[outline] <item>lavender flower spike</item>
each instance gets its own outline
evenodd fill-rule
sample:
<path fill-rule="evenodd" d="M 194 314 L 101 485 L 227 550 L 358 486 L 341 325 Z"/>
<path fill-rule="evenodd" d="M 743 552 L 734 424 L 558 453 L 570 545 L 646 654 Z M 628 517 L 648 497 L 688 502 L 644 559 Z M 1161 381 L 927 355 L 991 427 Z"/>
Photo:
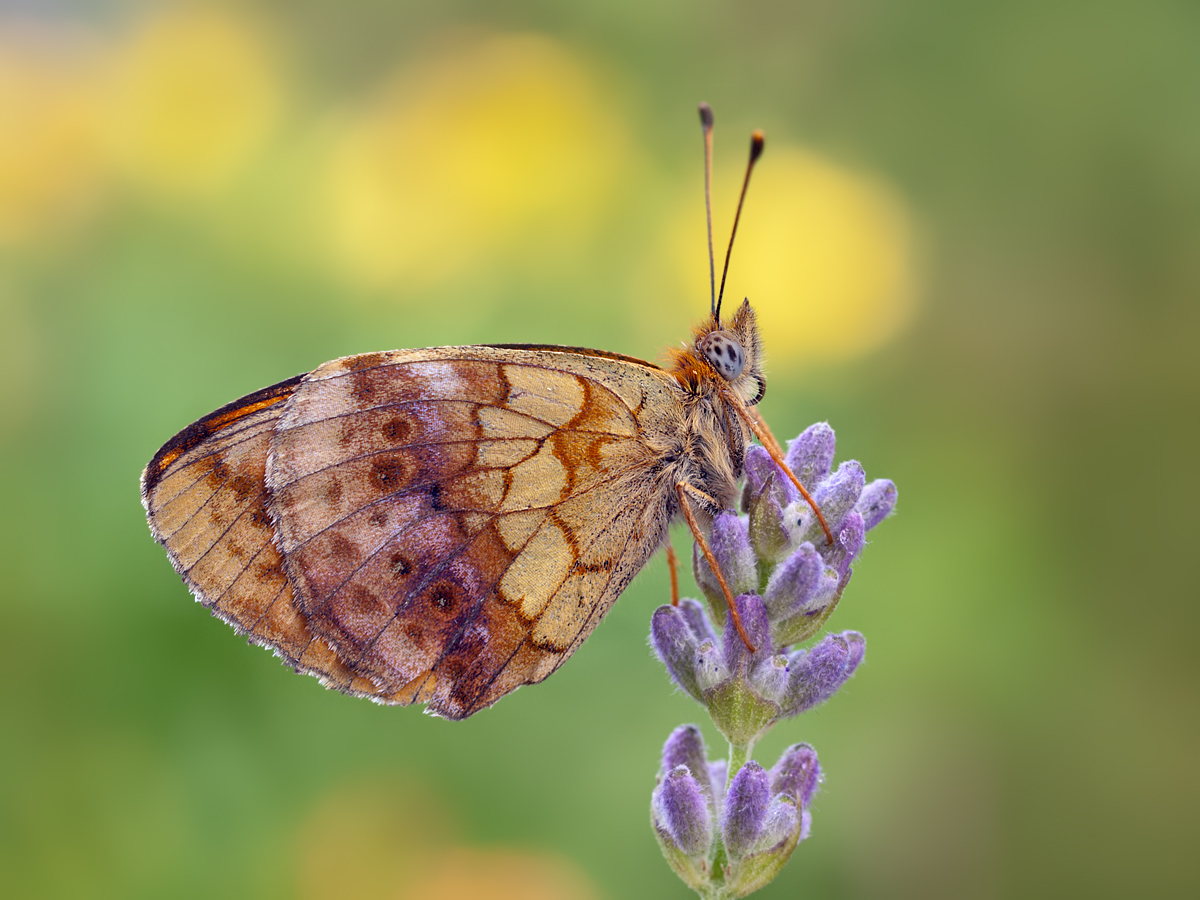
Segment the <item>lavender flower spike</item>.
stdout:
<path fill-rule="evenodd" d="M 704 706 L 729 745 L 728 761 L 708 762 L 701 731 L 693 725 L 677 728 L 663 747 L 662 764 L 652 799 L 652 825 L 666 859 L 682 880 L 706 898 L 742 898 L 772 881 L 811 827 L 810 805 L 822 777 L 815 750 L 807 744 L 792 744 L 768 772 L 750 757 L 755 744 L 774 725 L 827 701 L 854 673 L 864 658 L 865 639 L 855 630 L 826 636 L 808 650 L 794 647 L 819 633 L 842 599 L 868 532 L 894 511 L 897 495 L 895 484 L 883 478 L 868 483 L 860 463 L 848 461 L 834 469 L 835 436 L 828 424 L 819 422 L 802 433 L 787 450 L 786 463 L 821 508 L 831 535 L 828 539 L 813 510 L 763 447 L 747 447 L 741 512 L 723 511 L 713 519 L 710 541 L 715 561 L 733 591 L 742 629 L 736 628 L 714 573 L 696 547 L 692 569 L 708 603 L 686 600 L 654 612 L 650 641 L 676 684 Z"/>

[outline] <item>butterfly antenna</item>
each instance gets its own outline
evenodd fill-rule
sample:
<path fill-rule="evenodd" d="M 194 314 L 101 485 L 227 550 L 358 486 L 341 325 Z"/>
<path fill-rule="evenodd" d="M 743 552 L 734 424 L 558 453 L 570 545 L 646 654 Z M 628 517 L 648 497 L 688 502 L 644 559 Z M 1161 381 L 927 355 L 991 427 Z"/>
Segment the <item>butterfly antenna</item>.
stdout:
<path fill-rule="evenodd" d="M 714 119 L 711 107 L 703 102 L 698 105 L 703 132 L 705 165 L 705 196 L 707 231 L 708 253 L 710 268 L 710 287 L 711 303 L 710 308 L 715 320 L 718 314 L 716 292 L 711 199 L 712 147 L 712 139 Z"/>
<path fill-rule="evenodd" d="M 752 135 L 749 160 L 740 194 L 725 260 L 720 287 L 716 300 L 714 318 L 719 322 L 719 312 L 725 286 L 731 253 L 739 221 L 751 174 L 757 161 L 761 157 L 764 147 L 764 136 L 761 130 L 755 130 Z"/>

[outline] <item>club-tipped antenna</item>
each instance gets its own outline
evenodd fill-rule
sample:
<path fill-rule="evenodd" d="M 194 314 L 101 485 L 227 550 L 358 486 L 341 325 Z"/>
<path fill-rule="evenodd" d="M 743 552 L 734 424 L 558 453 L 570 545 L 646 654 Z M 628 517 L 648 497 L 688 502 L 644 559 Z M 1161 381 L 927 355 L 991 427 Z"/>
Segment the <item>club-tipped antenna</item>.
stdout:
<path fill-rule="evenodd" d="M 712 139 L 714 119 L 711 107 L 702 101 L 699 105 L 699 112 L 703 131 L 705 166 L 705 195 L 708 253 L 710 268 L 710 309 L 715 319 L 718 311 L 717 305 L 713 240 L 711 196 L 712 156 Z"/>
<path fill-rule="evenodd" d="M 755 164 L 762 154 L 764 147 L 764 136 L 762 130 L 755 130 L 752 135 L 749 161 L 747 167 L 736 211 L 732 230 L 724 264 L 720 287 L 716 300 L 714 314 L 714 319 L 719 323 L 719 313 L 728 271 L 731 253 L 739 221 L 751 174 Z"/>

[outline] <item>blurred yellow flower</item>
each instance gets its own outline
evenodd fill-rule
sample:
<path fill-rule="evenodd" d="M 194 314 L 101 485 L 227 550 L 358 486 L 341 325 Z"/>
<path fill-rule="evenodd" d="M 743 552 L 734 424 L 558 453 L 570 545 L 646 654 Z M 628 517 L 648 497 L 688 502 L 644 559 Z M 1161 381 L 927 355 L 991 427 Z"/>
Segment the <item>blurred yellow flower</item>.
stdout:
<path fill-rule="evenodd" d="M 901 199 L 884 183 L 797 148 L 769 143 L 749 193 L 732 260 L 725 298 L 726 308 L 748 296 L 759 316 L 772 370 L 856 358 L 886 343 L 911 319 L 915 303 L 913 227 Z M 702 234 L 691 202 L 672 233 L 674 254 L 689 297 L 708 296 L 708 268 Z M 727 215 L 714 214 L 718 282 L 734 204 L 730 201 Z M 728 170 L 715 177 L 715 184 L 740 186 L 740 174 Z"/>
<path fill-rule="evenodd" d="M 477 848 L 458 848 L 447 852 L 422 869 L 422 876 L 408 889 L 396 896 L 405 900 L 476 900 L 481 897 L 490 900 L 589 900 L 598 896 L 597 892 L 580 871 L 566 860 L 543 854 L 533 854 L 507 850 L 484 850 Z"/>
<path fill-rule="evenodd" d="M 115 160 L 132 180 L 167 196 L 200 195 L 221 189 L 245 167 L 262 147 L 279 117 L 282 89 L 272 52 L 259 31 L 233 12 L 217 10 L 184 10 L 164 13 L 147 21 L 118 53 L 111 93 L 111 145 Z"/>
<path fill-rule="evenodd" d="M 98 47 L 75 32 L 9 24 L 0 27 L 0 246 L 14 244 L 70 223 L 95 205 L 102 181 L 103 159 L 100 126 L 102 116 L 97 75 L 102 64 Z"/>
<path fill-rule="evenodd" d="M 321 798 L 300 822 L 295 843 L 294 886 L 299 898 L 374 897 L 402 900 L 470 900 L 592 900 L 598 893 L 583 873 L 569 861 L 549 854 L 463 846 L 453 839 L 453 826 L 444 802 L 418 781 L 405 783 L 391 776 L 338 785 Z"/>
<path fill-rule="evenodd" d="M 496 259 L 546 258 L 548 245 L 567 251 L 583 242 L 605 206 L 612 185 L 626 164 L 628 144 L 618 118 L 609 113 L 614 101 L 598 87 L 599 76 L 578 56 L 547 37 L 510 34 L 467 45 L 400 71 L 369 106 L 347 120 L 331 155 L 328 183 L 334 253 L 353 279 L 368 285 L 436 279 L 461 268 Z"/>
<path fill-rule="evenodd" d="M 341 897 L 393 897 L 408 884 L 448 842 L 451 827 L 447 810 L 441 799 L 419 783 L 385 776 L 333 786 L 299 822 L 294 851 L 293 889 L 301 900 L 314 900 Z"/>

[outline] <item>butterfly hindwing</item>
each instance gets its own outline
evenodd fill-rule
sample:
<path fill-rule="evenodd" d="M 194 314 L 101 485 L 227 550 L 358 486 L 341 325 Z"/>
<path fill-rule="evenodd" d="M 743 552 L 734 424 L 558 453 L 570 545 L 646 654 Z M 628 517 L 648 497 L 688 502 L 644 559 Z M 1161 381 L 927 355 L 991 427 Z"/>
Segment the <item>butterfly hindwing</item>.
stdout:
<path fill-rule="evenodd" d="M 267 472 L 271 511 L 299 605 L 314 632 L 329 640 L 346 663 L 402 702 L 426 702 L 439 714 L 458 719 L 488 705 L 517 686 L 545 678 L 579 645 L 661 541 L 668 518 L 646 462 L 650 453 L 639 418 L 648 395 L 667 390 L 665 372 L 645 363 L 562 351 L 472 347 L 373 354 L 334 361 L 315 371 L 299 386 L 275 429 Z"/>
<path fill-rule="evenodd" d="M 312 673 L 331 686 L 350 693 L 375 697 L 378 687 L 343 666 L 331 644 L 309 631 L 305 618 L 296 606 L 265 506 L 265 465 L 276 423 L 301 379 L 297 377 L 246 396 L 197 421 L 167 443 L 155 456 L 142 475 L 142 496 L 153 535 L 165 546 L 172 563 L 201 603 L 256 643 L 269 647 L 297 669 Z"/>

